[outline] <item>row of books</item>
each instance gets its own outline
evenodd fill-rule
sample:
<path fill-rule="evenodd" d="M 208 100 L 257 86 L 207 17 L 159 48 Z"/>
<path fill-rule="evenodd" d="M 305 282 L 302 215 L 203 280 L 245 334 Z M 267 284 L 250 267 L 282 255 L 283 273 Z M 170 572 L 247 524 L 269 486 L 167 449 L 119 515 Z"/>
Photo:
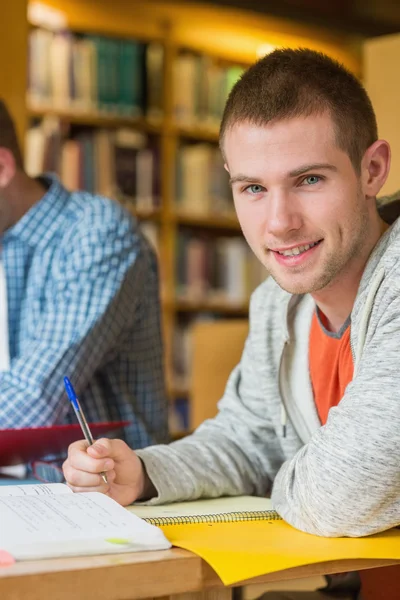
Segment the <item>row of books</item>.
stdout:
<path fill-rule="evenodd" d="M 80 189 L 114 198 L 133 204 L 139 210 L 152 210 L 160 206 L 160 167 L 159 148 L 156 142 L 143 133 L 127 128 L 113 130 L 105 129 L 79 129 L 75 132 L 66 129 L 57 118 L 47 117 L 29 129 L 26 137 L 25 168 L 28 174 L 33 177 L 41 173 L 51 171 L 57 173 L 66 188 L 73 191 Z"/>
<path fill-rule="evenodd" d="M 158 42 L 143 43 L 139 41 L 76 33 L 67 30 L 55 32 L 40 27 L 31 29 L 29 39 L 28 82 L 28 99 L 31 105 L 46 108 L 75 110 L 79 112 L 90 112 L 97 111 L 134 117 L 143 116 L 158 120 L 163 117 L 164 91 L 164 45 Z M 173 115 L 178 123 L 185 126 L 199 125 L 213 129 L 219 126 L 225 103 L 230 91 L 245 69 L 241 66 L 221 64 L 211 57 L 182 51 L 176 58 L 173 65 Z"/>
<path fill-rule="evenodd" d="M 213 129 L 219 126 L 227 98 L 233 86 L 243 73 L 244 68 L 236 65 L 230 66 L 222 65 L 214 59 L 205 55 L 198 55 L 183 51 L 176 59 L 173 68 L 173 111 L 176 121 L 185 126 L 193 126 L 200 125 L 207 128 Z"/>
<path fill-rule="evenodd" d="M 73 33 L 69 31 L 55 32 L 35 27 L 30 33 L 29 42 L 28 80 L 28 98 L 31 104 L 58 109 L 75 109 L 79 111 L 99 111 L 133 117 L 145 115 L 149 118 L 160 119 L 163 113 L 163 93 L 164 49 L 162 44 L 155 42 L 146 44 L 136 41 L 99 36 Z"/>
<path fill-rule="evenodd" d="M 212 313 L 198 313 L 209 318 L 209 314 L 216 315 L 222 306 L 229 309 L 242 311 L 247 305 L 251 294 L 267 275 L 265 268 L 254 255 L 243 238 L 236 236 L 215 236 L 206 233 L 200 234 L 189 231 L 184 227 L 177 235 L 175 258 L 176 263 L 175 286 L 176 299 L 184 303 L 185 309 L 192 304 L 194 307 L 205 304 Z M 160 256 L 159 237 L 159 228 L 157 224 L 147 221 L 143 221 L 140 226 L 156 251 Z"/>
<path fill-rule="evenodd" d="M 241 307 L 246 304 L 252 292 L 266 277 L 265 269 L 254 255 L 243 238 L 238 236 L 224 237 L 219 237 L 195 233 L 183 229 L 178 233 L 176 252 L 176 294 L 178 298 L 195 303 L 201 302 L 220 303 L 234 307 Z"/>
<path fill-rule="evenodd" d="M 234 213 L 229 177 L 225 169 L 221 152 L 217 146 L 206 143 L 195 143 L 193 144 L 183 144 L 178 148 L 176 164 L 176 181 L 175 198 L 180 212 L 198 216 L 210 214 L 222 214 L 233 217 Z"/>
<path fill-rule="evenodd" d="M 159 138 L 130 128 L 120 128 L 114 129 L 74 127 L 53 116 L 48 116 L 29 128 L 26 135 L 25 152 L 25 167 L 28 174 L 34 177 L 43 172 L 50 171 L 58 173 L 65 186 L 72 190 L 80 189 L 109 196 L 133 203 L 138 210 L 150 211 L 159 207 L 161 202 L 161 163 Z M 204 216 L 221 215 L 235 218 L 234 209 L 228 175 L 224 168 L 221 153 L 216 145 L 205 143 L 186 143 L 177 148 L 174 198 L 178 213 L 193 216 Z"/>

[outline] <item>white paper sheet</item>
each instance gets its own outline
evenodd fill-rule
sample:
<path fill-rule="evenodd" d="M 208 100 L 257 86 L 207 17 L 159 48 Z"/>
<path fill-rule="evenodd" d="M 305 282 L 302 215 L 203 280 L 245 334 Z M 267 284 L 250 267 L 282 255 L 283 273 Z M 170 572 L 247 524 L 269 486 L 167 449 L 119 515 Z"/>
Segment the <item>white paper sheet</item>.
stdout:
<path fill-rule="evenodd" d="M 17 559 L 128 551 L 165 549 L 171 546 L 160 529 L 149 524 L 130 513 L 107 496 L 97 493 L 68 494 L 41 496 L 1 496 L 0 501 L 0 548 L 8 551 Z"/>

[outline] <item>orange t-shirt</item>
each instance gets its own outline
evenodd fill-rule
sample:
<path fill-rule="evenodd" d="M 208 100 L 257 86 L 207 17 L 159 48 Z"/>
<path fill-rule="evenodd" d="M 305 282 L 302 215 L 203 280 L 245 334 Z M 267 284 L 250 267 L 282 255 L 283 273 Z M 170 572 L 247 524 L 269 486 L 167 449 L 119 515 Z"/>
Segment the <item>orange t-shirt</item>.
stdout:
<path fill-rule="evenodd" d="M 311 379 L 317 411 L 322 425 L 326 423 L 330 408 L 338 405 L 348 384 L 352 380 L 354 368 L 350 344 L 350 321 L 339 334 L 330 334 L 322 328 L 315 311 L 312 321 L 309 344 L 309 365 Z M 382 568 L 359 571 L 362 584 L 362 600 L 398 600 L 400 596 L 400 566 Z M 321 314 L 321 320 L 324 325 L 324 318 Z"/>
<path fill-rule="evenodd" d="M 326 422 L 330 408 L 337 405 L 343 396 L 346 387 L 353 377 L 354 368 L 350 344 L 350 321 L 340 337 L 336 334 L 330 334 L 321 327 L 316 311 L 312 320 L 309 347 L 309 363 L 311 379 L 317 411 L 322 425 Z"/>

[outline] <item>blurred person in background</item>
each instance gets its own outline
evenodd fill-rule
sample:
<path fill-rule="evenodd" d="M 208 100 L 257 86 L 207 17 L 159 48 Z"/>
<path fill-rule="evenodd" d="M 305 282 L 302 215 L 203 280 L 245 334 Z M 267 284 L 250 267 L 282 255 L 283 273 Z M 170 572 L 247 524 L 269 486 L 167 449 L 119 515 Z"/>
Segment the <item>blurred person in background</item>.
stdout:
<path fill-rule="evenodd" d="M 123 430 L 123 438 L 133 449 L 167 441 L 167 407 L 163 369 L 163 351 L 161 334 L 158 267 L 154 252 L 140 231 L 136 221 L 116 201 L 82 192 L 68 192 L 55 175 L 48 174 L 32 179 L 24 172 L 22 156 L 13 122 L 5 104 L 0 102 L 0 429 L 58 425 L 77 422 L 64 391 L 63 377 L 68 376 L 72 380 L 88 422 L 127 420 L 131 423 Z M 61 471 L 41 466 L 43 479 L 56 480 L 63 475 Z"/>

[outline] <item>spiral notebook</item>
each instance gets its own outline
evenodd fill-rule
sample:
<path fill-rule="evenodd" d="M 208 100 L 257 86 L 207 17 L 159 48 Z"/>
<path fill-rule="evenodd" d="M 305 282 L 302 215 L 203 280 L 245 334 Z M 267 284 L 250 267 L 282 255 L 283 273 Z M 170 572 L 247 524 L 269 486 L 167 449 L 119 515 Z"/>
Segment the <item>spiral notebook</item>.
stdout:
<path fill-rule="evenodd" d="M 293 528 L 282 520 L 273 509 L 269 499 L 243 496 L 181 503 L 159 506 L 130 506 L 129 510 L 150 523 L 158 526 L 173 545 L 189 550 L 203 558 L 217 573 L 225 585 L 230 585 L 265 574 L 291 568 L 334 560 L 355 559 L 379 559 L 400 560 L 400 529 L 395 529 L 364 538 L 325 538 L 304 533 Z"/>
<path fill-rule="evenodd" d="M 272 509 L 271 500 L 267 498 L 246 496 L 228 497 L 196 501 L 183 502 L 157 506 L 132 505 L 127 509 L 150 523 L 158 526 L 191 524 L 198 523 L 216 523 L 248 521 L 273 520 L 280 519 L 279 515 Z"/>

